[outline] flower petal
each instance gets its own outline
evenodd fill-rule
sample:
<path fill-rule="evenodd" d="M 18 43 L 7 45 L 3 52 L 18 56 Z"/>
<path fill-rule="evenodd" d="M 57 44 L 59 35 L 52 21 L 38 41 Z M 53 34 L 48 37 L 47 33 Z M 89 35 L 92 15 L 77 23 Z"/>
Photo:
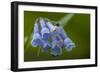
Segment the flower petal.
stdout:
<path fill-rule="evenodd" d="M 71 51 L 73 49 L 71 48 L 75 48 L 75 44 L 70 40 L 72 39 L 66 38 L 64 41 L 65 47 L 67 51 Z"/>

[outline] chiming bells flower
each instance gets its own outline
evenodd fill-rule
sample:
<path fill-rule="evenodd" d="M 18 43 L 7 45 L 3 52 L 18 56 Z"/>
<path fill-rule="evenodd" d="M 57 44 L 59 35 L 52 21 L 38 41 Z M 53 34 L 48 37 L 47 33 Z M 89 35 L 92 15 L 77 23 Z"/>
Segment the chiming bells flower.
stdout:
<path fill-rule="evenodd" d="M 34 28 L 34 32 L 32 42 L 31 41 L 33 47 L 34 46 L 39 46 L 45 51 L 49 50 L 47 49 L 50 48 L 50 46 L 48 42 L 49 41 L 43 40 L 43 39 L 39 29 L 39 24 L 38 20 L 36 20 Z"/>
<path fill-rule="evenodd" d="M 49 47 L 51 49 L 51 53 L 53 56 L 57 56 L 62 54 L 62 48 L 64 48 L 68 51 L 71 51 L 73 47 L 74 48 L 75 48 L 75 44 L 73 42 L 68 36 L 65 32 L 63 28 L 60 26 L 55 25 L 51 23 L 48 19 L 42 18 L 40 17 L 38 20 L 37 19 L 34 27 L 34 30 L 32 42 L 32 46 L 37 46 L 41 47 L 41 49 L 45 50 L 43 51 L 48 51 Z"/>
<path fill-rule="evenodd" d="M 41 30 L 42 38 L 46 40 L 48 40 L 49 36 L 50 36 L 50 32 L 46 25 L 46 23 L 44 19 L 40 17 L 39 20 L 40 25 L 42 29 Z"/>
<path fill-rule="evenodd" d="M 58 44 L 60 47 L 65 46 L 65 47 L 67 51 L 71 51 L 73 47 L 74 49 L 75 45 L 67 35 L 63 29 L 62 27 L 54 26 L 52 23 L 48 22 L 47 24 L 49 28 L 50 30 L 51 28 L 52 36 L 58 35 L 58 36 L 60 39 L 57 43 L 59 42 L 59 44 Z M 54 40 L 54 39 L 53 38 L 53 40 Z M 62 42 L 61 43 L 61 41 L 62 41 Z"/>
<path fill-rule="evenodd" d="M 59 46 L 58 46 L 55 44 L 54 43 L 51 49 L 51 54 L 55 56 L 61 55 L 61 52 Z"/>
<path fill-rule="evenodd" d="M 37 46 L 38 45 L 43 46 L 42 42 L 41 41 L 41 35 L 39 31 L 39 28 L 36 20 L 34 27 L 34 32 L 32 42 L 32 46 Z"/>
<path fill-rule="evenodd" d="M 75 47 L 75 45 L 72 41 L 67 35 L 61 26 L 60 28 L 59 26 L 58 31 L 58 32 L 61 36 L 64 41 L 65 48 L 67 51 L 71 51 L 73 47 L 74 49 Z"/>
<path fill-rule="evenodd" d="M 61 49 L 61 45 L 62 43 L 60 39 L 55 35 L 56 36 L 52 36 L 52 43 L 51 54 L 55 56 L 60 55 L 62 54 L 61 50 L 59 49 Z"/>
<path fill-rule="evenodd" d="M 67 37 L 64 41 L 65 47 L 67 51 L 71 51 L 73 47 L 74 49 L 75 47 L 75 45 L 72 41 L 72 40 Z"/>

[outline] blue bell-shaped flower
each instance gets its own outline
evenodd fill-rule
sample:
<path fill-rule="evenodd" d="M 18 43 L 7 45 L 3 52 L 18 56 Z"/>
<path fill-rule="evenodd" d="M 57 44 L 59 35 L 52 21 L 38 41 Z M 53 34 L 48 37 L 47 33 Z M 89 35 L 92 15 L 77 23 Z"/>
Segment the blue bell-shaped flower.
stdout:
<path fill-rule="evenodd" d="M 42 38 L 48 40 L 48 39 L 50 36 L 50 32 L 46 25 L 46 23 L 45 19 L 44 19 L 40 17 L 39 20 L 40 25 L 42 29 L 41 30 Z"/>
<path fill-rule="evenodd" d="M 71 51 L 73 47 L 74 49 L 75 45 L 72 40 L 68 37 L 63 28 L 60 26 L 53 25 L 50 21 L 45 19 L 46 18 L 41 18 L 41 16 L 38 20 L 37 19 L 34 27 L 34 30 L 32 42 L 32 46 L 37 46 L 41 47 L 42 50 L 46 52 L 47 52 L 50 47 L 51 49 L 51 53 L 53 56 L 57 56 L 62 54 L 62 50 L 61 52 L 62 48 L 64 48 L 64 46 L 67 51 Z"/>
<path fill-rule="evenodd" d="M 75 47 L 75 45 L 72 41 L 72 40 L 67 37 L 64 41 L 65 47 L 67 51 L 71 51 L 73 47 L 74 49 Z"/>
<path fill-rule="evenodd" d="M 54 32 L 52 32 L 52 37 L 51 35 L 52 41 L 52 43 L 51 54 L 55 56 L 60 55 L 62 54 L 61 49 L 63 45 L 62 39 L 60 37 L 58 33 Z M 56 34 L 55 35 L 55 33 L 56 33 Z"/>
<path fill-rule="evenodd" d="M 43 46 L 43 45 L 40 32 L 39 33 L 39 29 L 37 21 L 36 20 L 34 27 L 34 31 L 32 40 L 31 44 L 32 42 L 32 46 L 37 46 L 40 45 L 38 46 Z"/>
<path fill-rule="evenodd" d="M 32 46 L 35 46 L 33 47 L 38 46 L 42 48 L 40 49 L 44 49 L 42 50 L 47 51 L 48 49 L 49 47 L 50 49 L 50 43 L 48 43 L 47 39 L 43 39 L 46 37 L 42 38 L 41 32 L 40 34 L 39 24 L 40 26 L 39 21 L 37 18 L 35 25 L 34 26 L 34 31 L 32 40 L 31 44 L 32 42 Z"/>
<path fill-rule="evenodd" d="M 48 29 L 49 27 L 50 32 L 53 32 L 55 30 L 55 26 L 50 22 L 48 22 L 50 21 L 46 22 Z"/>
<path fill-rule="evenodd" d="M 62 38 L 63 38 L 65 47 L 67 51 L 71 51 L 73 47 L 74 49 L 75 47 L 75 45 L 72 41 L 67 35 L 61 26 L 58 31 Z"/>
<path fill-rule="evenodd" d="M 57 45 L 55 41 L 52 42 L 51 54 L 55 56 L 61 55 L 60 47 Z"/>

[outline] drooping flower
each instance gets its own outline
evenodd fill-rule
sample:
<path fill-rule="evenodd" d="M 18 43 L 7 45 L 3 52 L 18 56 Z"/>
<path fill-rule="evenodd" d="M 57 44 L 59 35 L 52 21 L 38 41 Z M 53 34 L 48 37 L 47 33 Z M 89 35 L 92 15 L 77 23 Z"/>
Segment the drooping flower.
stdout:
<path fill-rule="evenodd" d="M 43 18 L 39 18 L 38 21 L 36 21 L 34 28 L 33 38 L 32 41 L 32 45 L 35 46 L 40 46 L 44 51 L 48 51 L 49 47 L 51 50 L 51 54 L 55 56 L 61 55 L 63 53 L 61 52 L 62 48 L 64 48 L 64 46 L 67 51 L 71 51 L 73 47 L 74 49 L 75 45 L 72 40 L 68 37 L 67 32 L 66 34 L 64 30 L 61 26 L 57 26 L 50 22 L 50 21 Z M 39 27 L 40 25 L 40 29 Z"/>
<path fill-rule="evenodd" d="M 63 42 L 65 46 L 65 48 L 67 51 L 71 51 L 73 47 L 74 49 L 75 47 L 75 45 L 72 41 L 68 36 L 67 33 L 65 33 L 64 29 L 61 27 L 57 27 L 56 30 L 58 34 L 59 32 L 59 34 L 62 38 L 64 42 Z"/>
<path fill-rule="evenodd" d="M 59 38 L 61 40 L 57 41 L 60 43 L 58 44 L 60 47 L 65 46 L 65 47 L 67 51 L 71 51 L 73 47 L 74 49 L 75 45 L 72 41 L 67 35 L 63 29 L 62 27 L 58 26 L 54 26 L 52 23 L 48 22 L 47 23 L 47 24 L 49 28 L 50 30 L 51 28 L 52 36 L 59 35 L 55 38 Z"/>
<path fill-rule="evenodd" d="M 37 20 L 34 25 L 34 29 L 32 41 L 32 46 L 35 46 L 40 45 L 38 46 L 43 46 L 41 39 L 41 34 L 40 34 L 38 25 Z"/>
<path fill-rule="evenodd" d="M 50 36 L 50 32 L 48 28 L 46 27 L 46 23 L 44 19 L 40 17 L 39 20 L 40 25 L 42 29 L 41 30 L 42 37 L 44 40 L 48 40 L 48 39 Z"/>
<path fill-rule="evenodd" d="M 56 36 L 51 36 L 52 41 L 52 45 L 51 52 L 54 56 L 61 55 L 62 54 L 61 49 L 62 45 L 63 47 L 63 42 L 61 40 L 58 36 L 60 35 L 56 34 L 54 35 Z M 53 34 L 53 33 L 52 32 L 52 34 Z"/>
<path fill-rule="evenodd" d="M 44 26 L 41 26 L 42 28 L 41 31 L 40 31 L 39 25 L 41 25 L 44 22 L 43 19 L 37 19 L 34 26 L 34 33 L 33 33 L 33 38 L 32 38 L 32 46 L 38 46 L 41 47 L 43 51 L 48 51 L 48 48 L 50 48 L 51 45 L 50 45 L 50 43 L 48 42 L 48 38 L 47 35 L 48 35 L 48 32 L 49 30 L 45 27 L 45 23 Z M 45 32 L 47 30 L 47 32 Z M 39 21 L 40 21 L 40 22 Z M 41 32 L 42 31 L 42 32 Z"/>

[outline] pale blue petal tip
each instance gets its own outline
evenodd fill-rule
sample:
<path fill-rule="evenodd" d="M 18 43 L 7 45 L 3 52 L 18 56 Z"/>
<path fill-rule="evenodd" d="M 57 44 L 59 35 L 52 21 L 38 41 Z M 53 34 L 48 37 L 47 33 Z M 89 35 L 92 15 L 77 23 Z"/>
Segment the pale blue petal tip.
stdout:
<path fill-rule="evenodd" d="M 56 45 L 54 46 L 53 46 L 51 50 L 51 54 L 55 56 L 60 55 L 60 48 Z"/>
<path fill-rule="evenodd" d="M 75 49 L 75 44 L 68 38 L 64 40 L 65 47 L 67 51 L 71 51 L 74 47 Z"/>
<path fill-rule="evenodd" d="M 33 47 L 36 47 L 38 45 L 35 43 L 36 42 L 32 40 L 32 43 L 31 43 Z"/>
<path fill-rule="evenodd" d="M 43 41 L 40 39 L 36 39 L 32 41 L 32 45 L 35 46 L 33 45 L 37 46 L 35 45 L 43 47 L 44 45 Z"/>

